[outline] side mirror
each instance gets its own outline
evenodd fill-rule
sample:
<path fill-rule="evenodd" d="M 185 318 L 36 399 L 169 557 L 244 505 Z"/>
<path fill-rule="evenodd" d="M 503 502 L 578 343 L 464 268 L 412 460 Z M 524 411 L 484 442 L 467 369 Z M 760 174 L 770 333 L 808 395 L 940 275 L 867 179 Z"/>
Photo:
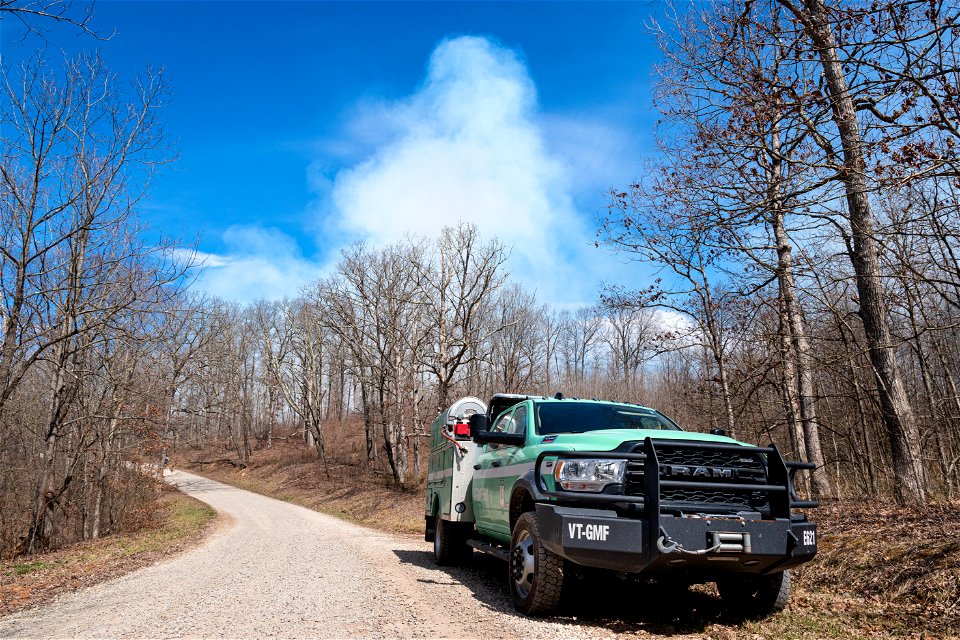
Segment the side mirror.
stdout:
<path fill-rule="evenodd" d="M 482 413 L 473 414 L 469 419 L 469 430 L 470 438 L 475 440 L 479 433 L 487 431 L 489 427 L 489 421 L 487 415 Z"/>
<path fill-rule="evenodd" d="M 497 444 L 520 447 L 524 445 L 526 438 L 524 433 L 515 433 L 480 431 L 473 438 L 474 442 L 481 444 Z"/>
<path fill-rule="evenodd" d="M 713 428 L 708 432 L 712 435 L 721 436 L 726 436 L 726 433 L 724 429 L 720 428 Z"/>

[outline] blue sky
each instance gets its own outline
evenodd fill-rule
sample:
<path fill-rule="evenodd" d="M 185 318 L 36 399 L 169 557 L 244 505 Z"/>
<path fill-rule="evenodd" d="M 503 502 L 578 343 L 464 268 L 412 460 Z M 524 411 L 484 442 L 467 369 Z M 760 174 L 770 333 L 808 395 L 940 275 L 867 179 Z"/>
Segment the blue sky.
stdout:
<path fill-rule="evenodd" d="M 593 246 L 596 215 L 606 206 L 605 191 L 636 178 L 642 156 L 653 153 L 650 73 L 659 53 L 644 24 L 658 8 L 652 2 L 146 2 L 114 0 L 96 3 L 93 25 L 101 34 L 116 33 L 104 43 L 59 28 L 48 35 L 51 44 L 69 51 L 99 47 L 113 71 L 130 78 L 148 66 L 163 67 L 172 92 L 162 120 L 180 156 L 156 178 L 144 207 L 144 217 L 155 229 L 190 240 L 196 237 L 208 266 L 197 285 L 213 294 L 240 301 L 295 295 L 298 286 L 330 271 L 342 246 L 359 239 L 377 247 L 411 233 L 430 237 L 445 224 L 469 221 L 513 246 L 509 271 L 543 300 L 568 307 L 593 301 L 601 282 L 642 285 L 640 268 Z M 41 46 L 35 38 L 24 41 L 6 24 L 1 38 L 5 65 Z"/>

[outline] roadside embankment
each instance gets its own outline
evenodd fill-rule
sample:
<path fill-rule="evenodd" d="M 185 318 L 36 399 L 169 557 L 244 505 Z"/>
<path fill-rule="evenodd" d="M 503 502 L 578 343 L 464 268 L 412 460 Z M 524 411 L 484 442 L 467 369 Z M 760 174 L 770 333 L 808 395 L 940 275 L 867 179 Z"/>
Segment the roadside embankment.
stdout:
<path fill-rule="evenodd" d="M 143 514 L 141 527 L 137 532 L 107 536 L 49 552 L 0 561 L 0 617 L 25 608 L 45 603 L 64 593 L 105 581 L 157 562 L 199 544 L 215 526 L 217 515 L 214 509 L 166 484 L 158 483 L 157 488 L 160 494 L 148 513 Z"/>

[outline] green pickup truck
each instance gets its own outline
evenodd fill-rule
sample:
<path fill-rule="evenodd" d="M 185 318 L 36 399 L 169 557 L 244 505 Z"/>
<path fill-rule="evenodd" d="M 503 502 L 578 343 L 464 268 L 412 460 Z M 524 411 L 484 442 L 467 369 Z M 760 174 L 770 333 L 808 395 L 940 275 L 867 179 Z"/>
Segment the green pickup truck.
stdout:
<path fill-rule="evenodd" d="M 654 409 L 628 403 L 497 394 L 487 404 L 476 398 L 464 398 L 439 415 L 432 425 L 432 443 L 425 504 L 425 540 L 434 542 L 434 559 L 440 566 L 464 563 L 475 549 L 501 558 L 508 563 L 508 580 L 517 610 L 532 615 L 548 614 L 559 605 L 565 577 L 584 570 L 611 571 L 622 577 L 645 577 L 689 584 L 715 582 L 726 607 L 740 616 L 760 617 L 784 608 L 790 595 L 790 568 L 812 559 L 816 552 L 816 526 L 793 509 L 815 507 L 818 503 L 797 498 L 792 479 L 798 469 L 812 469 L 810 464 L 785 461 L 775 446 L 757 447 L 735 441 L 718 431 L 708 434 L 687 432 Z"/>

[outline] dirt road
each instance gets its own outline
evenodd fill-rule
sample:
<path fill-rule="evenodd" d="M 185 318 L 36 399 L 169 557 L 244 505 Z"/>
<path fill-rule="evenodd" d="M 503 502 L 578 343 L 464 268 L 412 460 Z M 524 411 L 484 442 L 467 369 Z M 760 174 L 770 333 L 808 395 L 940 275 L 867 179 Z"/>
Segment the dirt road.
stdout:
<path fill-rule="evenodd" d="M 503 563 L 479 556 L 469 568 L 440 569 L 432 564 L 430 545 L 415 537 L 398 537 L 356 526 L 335 518 L 183 472 L 167 477 L 184 491 L 212 505 L 222 514 L 223 524 L 207 543 L 178 557 L 109 582 L 62 597 L 50 605 L 0 619 L 0 637 L 121 637 L 126 638 L 233 637 L 517 637 L 603 637 L 625 632 L 667 632 L 688 631 L 692 613 L 701 631 L 717 614 L 711 597 L 691 593 L 681 610 L 665 611 L 662 606 L 618 584 L 599 597 L 597 584 L 565 611 L 567 617 L 544 621 L 515 615 L 510 603 Z"/>

